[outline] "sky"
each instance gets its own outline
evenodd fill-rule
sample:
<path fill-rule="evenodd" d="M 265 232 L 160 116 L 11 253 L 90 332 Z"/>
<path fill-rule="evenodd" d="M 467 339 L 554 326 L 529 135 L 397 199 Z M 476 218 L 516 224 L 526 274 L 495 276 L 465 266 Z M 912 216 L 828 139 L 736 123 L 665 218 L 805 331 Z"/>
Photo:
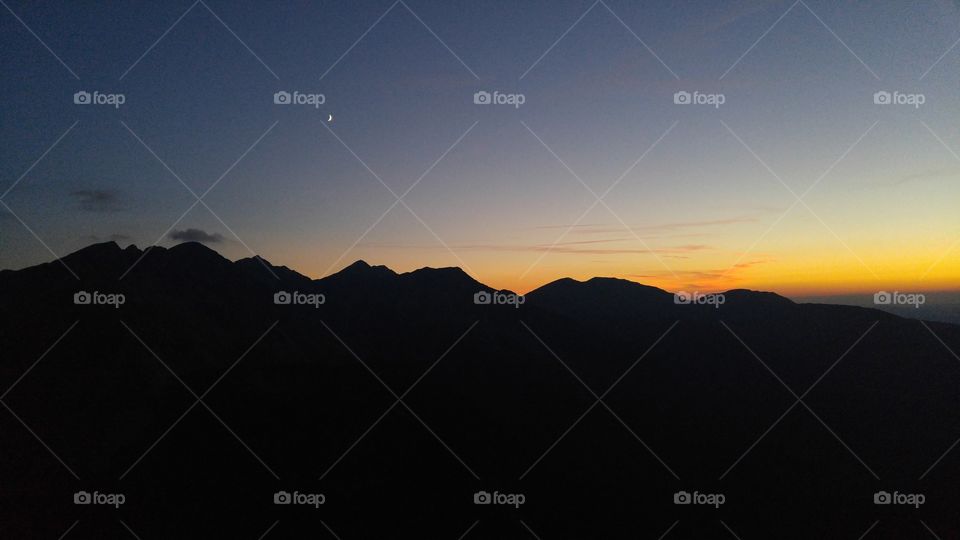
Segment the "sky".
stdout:
<path fill-rule="evenodd" d="M 960 5 L 953 1 L 885 2 L 821 1 L 646 2 L 525 0 L 521 2 L 408 0 L 276 3 L 214 0 L 99 3 L 95 9 L 75 2 L 5 1 L 0 17 L 0 268 L 24 268 L 103 240 L 144 247 L 197 239 L 233 260 L 255 254 L 313 277 L 328 275 L 360 259 L 399 271 L 456 265 L 490 286 L 525 292 L 560 277 L 614 276 L 674 290 L 763 289 L 795 297 L 857 294 L 880 290 L 949 291 L 960 290 Z M 288 93 L 324 103 L 274 103 L 279 91 Z M 110 103 L 75 104 L 81 90 Z M 506 103 L 475 103 L 482 91 Z"/>

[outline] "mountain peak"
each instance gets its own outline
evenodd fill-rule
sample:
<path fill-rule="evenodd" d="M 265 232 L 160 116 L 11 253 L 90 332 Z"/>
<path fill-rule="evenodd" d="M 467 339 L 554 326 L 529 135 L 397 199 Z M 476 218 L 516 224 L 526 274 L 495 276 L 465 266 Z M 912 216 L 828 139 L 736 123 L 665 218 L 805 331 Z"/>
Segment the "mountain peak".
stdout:
<path fill-rule="evenodd" d="M 219 255 L 215 250 L 199 242 L 193 241 L 187 241 L 175 245 L 167 250 L 171 253 L 216 253 Z"/>
<path fill-rule="evenodd" d="M 369 269 L 372 267 L 365 261 L 361 259 L 351 264 L 344 268 L 341 272 L 361 272 Z"/>
<path fill-rule="evenodd" d="M 91 244 L 67 255 L 67 257 L 82 256 L 100 256 L 106 254 L 119 252 L 121 249 L 117 243 L 113 240 L 109 241 Z"/>

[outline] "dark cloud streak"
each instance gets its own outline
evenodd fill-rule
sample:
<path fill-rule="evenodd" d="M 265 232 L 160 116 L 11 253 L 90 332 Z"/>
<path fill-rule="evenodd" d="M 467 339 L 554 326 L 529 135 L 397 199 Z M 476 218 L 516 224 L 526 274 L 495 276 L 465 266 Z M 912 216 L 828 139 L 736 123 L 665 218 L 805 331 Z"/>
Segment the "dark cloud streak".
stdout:
<path fill-rule="evenodd" d="M 70 195 L 77 198 L 81 210 L 89 212 L 111 212 L 121 210 L 119 191 L 106 189 L 83 189 L 71 192 Z"/>
<path fill-rule="evenodd" d="M 216 243 L 221 243 L 224 241 L 224 237 L 218 233 L 209 233 L 199 229 L 189 228 L 185 230 L 174 230 L 169 235 L 169 239 L 185 242 Z"/>

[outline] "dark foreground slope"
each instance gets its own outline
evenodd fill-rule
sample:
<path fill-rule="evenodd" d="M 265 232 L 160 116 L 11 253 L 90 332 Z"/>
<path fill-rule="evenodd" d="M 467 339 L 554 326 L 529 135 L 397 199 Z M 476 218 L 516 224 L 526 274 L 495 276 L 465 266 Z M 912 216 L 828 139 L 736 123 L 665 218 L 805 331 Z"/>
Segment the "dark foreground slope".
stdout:
<path fill-rule="evenodd" d="M 960 436 L 960 358 L 960 327 L 902 319 L 867 308 L 798 304 L 769 293 L 730 291 L 722 308 L 675 304 L 671 293 L 618 279 L 560 280 L 529 294 L 523 306 L 475 305 L 473 295 L 487 288 L 458 269 L 424 269 L 404 274 L 359 262 L 328 278 L 315 281 L 257 258 L 231 262 L 197 243 L 147 251 L 100 243 L 64 258 L 79 282 L 57 262 L 0 275 L 0 402 L 0 538 L 57 538 L 72 526 L 67 538 L 130 538 L 130 529 L 140 538 L 261 538 L 391 538 L 460 538 L 542 538 L 660 538 L 730 538 L 858 538 L 879 520 L 867 538 L 927 538 L 960 538 L 960 451 L 948 452 Z M 79 290 L 125 294 L 123 306 L 75 305 L 72 296 Z M 73 504 L 75 491 L 124 494 L 121 508 Z M 323 506 L 274 505 L 275 491 L 325 494 Z M 875 491 L 924 494 L 921 507 L 873 504 Z M 673 504 L 677 491 L 723 494 L 721 507 Z M 475 491 L 525 495 L 522 506 L 474 505 Z M 325 295 L 322 306 L 274 304 L 277 291 Z"/>

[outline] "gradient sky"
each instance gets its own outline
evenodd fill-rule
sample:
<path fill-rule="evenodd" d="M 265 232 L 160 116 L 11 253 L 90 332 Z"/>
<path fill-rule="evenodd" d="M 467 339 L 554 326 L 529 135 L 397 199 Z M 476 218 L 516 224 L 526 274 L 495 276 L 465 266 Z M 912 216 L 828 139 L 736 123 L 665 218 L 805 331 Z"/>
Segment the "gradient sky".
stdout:
<path fill-rule="evenodd" d="M 477 1 L 263 2 L 205 0 L 207 4 L 169 1 L 106 3 L 94 10 L 72 2 L 9 2 L 0 12 L 0 114 L 0 199 L 17 217 L 0 205 L 0 269 L 30 266 L 59 256 L 95 241 L 171 246 L 180 238 L 205 237 L 209 245 L 233 260 L 254 253 L 317 278 L 359 259 L 404 271 L 426 266 L 459 266 L 489 285 L 524 292 L 559 277 L 617 276 L 674 290 L 766 289 L 794 296 L 866 292 L 884 289 L 927 291 L 960 289 L 960 45 L 960 6 L 955 2 L 752 1 L 712 2 Z M 319 108 L 274 105 L 276 90 L 324 93 L 328 102 Z M 125 94 L 121 108 L 74 105 L 76 90 Z M 521 108 L 472 103 L 477 90 L 525 94 Z M 673 104 L 677 90 L 725 94 L 722 107 Z M 876 90 L 924 94 L 922 107 L 873 104 Z M 207 196 L 171 228 L 196 200 L 173 172 L 199 196 L 229 170 Z M 387 187 L 401 195 L 423 176 L 398 205 Z"/>

